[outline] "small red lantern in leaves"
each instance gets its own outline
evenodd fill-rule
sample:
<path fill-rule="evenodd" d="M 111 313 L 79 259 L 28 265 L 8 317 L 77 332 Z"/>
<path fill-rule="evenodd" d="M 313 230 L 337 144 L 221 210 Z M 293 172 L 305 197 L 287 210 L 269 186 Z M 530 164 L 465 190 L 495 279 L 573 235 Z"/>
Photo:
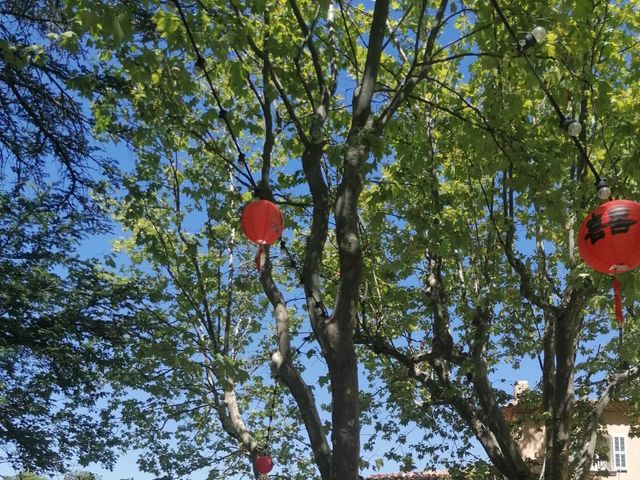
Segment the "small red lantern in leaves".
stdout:
<path fill-rule="evenodd" d="M 258 456 L 256 459 L 254 464 L 256 473 L 263 475 L 267 474 L 272 470 L 273 466 L 273 462 L 270 456 L 266 455 L 267 456 Z"/>
<path fill-rule="evenodd" d="M 270 201 L 266 200 L 255 200 L 247 205 L 243 210 L 241 217 L 241 225 L 244 232 L 248 239 L 253 242 L 258 244 L 259 248 L 256 260 L 258 271 L 260 271 L 262 266 L 262 261 L 263 245 L 269 245 L 276 241 L 281 235 L 283 230 L 283 217 L 277 205 Z"/>
<path fill-rule="evenodd" d="M 589 266 L 597 271 L 614 276 L 613 285 L 615 297 L 615 304 L 616 320 L 619 326 L 623 321 L 622 305 L 619 291 L 620 283 L 616 276 L 640 266 L 640 203 L 627 200 L 613 200 L 600 205 L 583 221 L 578 236 L 578 243 L 580 255 Z"/>

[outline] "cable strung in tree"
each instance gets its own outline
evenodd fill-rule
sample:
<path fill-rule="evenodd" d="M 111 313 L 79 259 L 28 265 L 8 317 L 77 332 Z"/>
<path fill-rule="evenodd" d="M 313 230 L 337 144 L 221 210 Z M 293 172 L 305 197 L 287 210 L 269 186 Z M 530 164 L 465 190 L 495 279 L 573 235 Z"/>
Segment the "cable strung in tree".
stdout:
<path fill-rule="evenodd" d="M 306 290 L 304 284 L 304 280 L 301 269 L 297 261 L 293 255 L 289 250 L 284 239 L 285 238 L 281 238 L 280 243 L 280 248 L 284 251 L 288 258 L 291 267 L 295 270 L 301 285 L 304 287 L 302 288 Z"/>
<path fill-rule="evenodd" d="M 189 39 L 196 56 L 196 66 L 202 70 L 214 98 L 219 109 L 219 116 L 224 122 L 238 153 L 238 162 L 244 166 L 254 191 L 258 192 L 258 187 L 245 160 L 246 156 L 242 150 L 234 133 L 228 118 L 227 117 L 227 111 L 222 107 L 222 103 L 206 68 L 206 62 L 196 43 L 179 0 L 174 0 L 177 9 L 182 22 L 186 30 Z M 305 293 L 307 293 L 307 289 L 305 285 L 301 270 L 294 257 L 288 249 L 283 238 L 280 245 L 291 261 L 291 266 L 295 269 Z M 320 302 L 314 298 L 317 307 L 321 309 L 323 316 L 328 317 L 328 312 L 325 306 Z"/>
<path fill-rule="evenodd" d="M 212 93 L 219 111 L 219 118 L 223 120 L 228 132 L 231 137 L 238 154 L 238 163 L 244 166 L 253 189 L 257 189 L 257 185 L 246 162 L 246 157 L 239 144 L 237 137 L 234 133 L 227 115 L 228 111 L 223 108 L 221 100 L 214 86 L 206 67 L 206 62 L 198 47 L 179 1 L 174 0 L 177 9 L 182 22 L 186 30 L 188 37 L 196 56 L 196 67 L 202 70 L 208 85 Z"/>
<path fill-rule="evenodd" d="M 271 398 L 269 408 L 269 417 L 266 437 L 265 438 L 265 442 L 264 446 L 265 454 L 269 452 L 270 435 L 274 413 L 276 396 L 277 396 L 278 382 L 276 377 L 275 379 L 274 385 L 272 389 Z"/>
<path fill-rule="evenodd" d="M 274 384 L 272 388 L 269 409 L 269 417 L 267 429 L 263 447 L 259 449 L 259 453 L 254 463 L 254 469 L 257 474 L 257 478 L 262 479 L 269 479 L 268 475 L 273 467 L 273 461 L 270 452 L 270 437 L 275 409 L 275 402 L 277 397 L 278 385 L 278 377 L 276 373 L 274 376 Z M 300 345 L 293 353 L 293 355 L 297 355 L 305 344 L 313 338 L 313 334 L 309 334 Z M 274 478 L 287 478 L 276 475 Z"/>
<path fill-rule="evenodd" d="M 623 344 L 622 328 L 624 319 L 622 301 L 620 293 L 621 283 L 617 276 L 640 266 L 640 256 L 637 249 L 637 243 L 640 236 L 640 203 L 624 200 L 610 201 L 611 191 L 606 181 L 601 178 L 589 158 L 584 147 L 577 137 L 580 130 L 571 132 L 571 126 L 562 111 L 531 61 L 525 52 L 528 47 L 543 41 L 546 33 L 543 28 L 537 27 L 521 41 L 519 39 L 496 0 L 490 1 L 511 36 L 518 46 L 518 51 L 522 53 L 528 65 L 560 119 L 562 124 L 568 127 L 568 131 L 579 150 L 584 161 L 594 175 L 596 181 L 597 197 L 606 202 L 595 209 L 583 222 L 578 233 L 578 243 L 580 254 L 585 262 L 595 270 L 613 277 L 614 303 L 615 316 L 619 331 L 619 347 L 621 355 Z M 606 243 L 600 245 L 601 240 Z"/>
<path fill-rule="evenodd" d="M 302 274 L 302 270 L 294 257 L 289 250 L 284 239 L 281 239 L 280 244 L 281 249 L 284 251 L 289 259 L 291 267 L 295 270 L 298 275 L 300 283 L 301 284 L 306 295 L 309 293 L 307 288 L 304 282 L 304 278 Z M 320 309 L 323 316 L 327 318 L 329 317 L 328 311 L 322 302 L 314 297 L 315 306 Z"/>
<path fill-rule="evenodd" d="M 275 382 L 271 394 L 271 399 L 269 409 L 269 419 L 268 423 L 267 434 L 265 438 L 265 451 L 268 452 L 268 448 L 271 430 L 273 418 L 275 407 L 275 400 L 277 395 L 278 383 L 276 374 L 275 378 Z M 293 351 L 293 356 L 299 354 L 304 345 L 308 342 L 313 338 L 313 332 L 304 338 L 302 343 Z"/>
<path fill-rule="evenodd" d="M 565 125 L 568 119 L 565 115 L 557 102 L 547 87 L 541 76 L 539 75 L 529 57 L 524 52 L 524 48 L 519 48 L 519 51 L 523 52 L 523 56 L 533 74 L 559 118 L 561 125 Z M 600 184 L 602 180 L 589 158 L 585 148 L 577 137 L 571 137 L 583 160 L 594 175 L 596 185 Z M 510 24 L 504 13 L 496 0 L 491 0 L 491 3 L 499 16 L 505 27 L 516 44 L 520 44 L 520 40 Z"/>

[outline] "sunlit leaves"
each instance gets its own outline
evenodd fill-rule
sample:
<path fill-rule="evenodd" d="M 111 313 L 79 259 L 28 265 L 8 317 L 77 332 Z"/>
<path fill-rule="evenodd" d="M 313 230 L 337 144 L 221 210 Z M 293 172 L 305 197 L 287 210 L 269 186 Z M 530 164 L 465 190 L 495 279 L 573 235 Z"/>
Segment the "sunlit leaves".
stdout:
<path fill-rule="evenodd" d="M 242 407 L 257 409 L 251 420 L 256 428 L 264 418 L 265 380 L 252 369 L 266 364 L 275 338 L 253 267 L 254 248 L 245 242 L 238 228 L 238 213 L 259 186 L 264 161 L 270 161 L 269 184 L 286 217 L 285 239 L 292 257 L 274 247 L 269 250 L 277 277 L 293 308 L 300 306 L 299 264 L 306 248 L 313 202 L 299 162 L 322 88 L 335 64 L 338 82 L 323 129 L 314 140 L 323 147 L 322 171 L 332 205 L 341 176 L 352 98 L 363 73 L 370 12 L 365 4 L 334 3 L 331 26 L 328 2 L 296 2 L 312 33 L 303 33 L 288 2 L 254 0 L 241 4 L 210 0 L 194 4 L 146 2 L 139 5 L 82 0 L 68 3 L 84 42 L 97 52 L 102 72 L 118 80 L 114 89 L 93 100 L 97 133 L 121 135 L 131 147 L 136 162 L 108 204 L 130 235 L 117 246 L 129 254 L 138 273 L 148 269 L 164 281 L 160 328 L 148 344 L 136 345 L 146 375 L 158 374 L 163 364 L 171 368 L 165 383 L 134 377 L 152 398 L 144 405 L 125 406 L 146 435 L 179 400 L 193 403 L 204 397 L 204 373 L 208 367 L 220 382 L 234 382 L 243 394 Z M 358 210 L 366 277 L 358 305 L 359 328 L 413 354 L 433 348 L 432 262 L 439 261 L 451 333 L 464 357 L 485 333 L 482 358 L 496 381 L 505 363 L 517 368 L 526 359 L 540 355 L 544 313 L 524 298 L 520 279 L 505 255 L 505 246 L 513 240 L 517 258 L 532 275 L 531 286 L 554 305 L 561 301 L 562 288 L 597 277 L 576 261 L 571 241 L 580 220 L 594 204 L 591 175 L 530 68 L 488 2 L 452 3 L 446 26 L 433 58 L 422 58 L 421 50 L 436 4 L 429 1 L 424 17 L 414 2 L 393 2 L 373 105 L 376 116 L 407 81 L 406 75 L 428 66 L 426 77 L 404 101 L 384 130 L 362 138 L 370 155 L 360 172 L 365 183 Z M 634 100 L 639 94 L 635 37 L 639 25 L 631 4 L 529 3 L 510 6 L 507 14 L 517 33 L 542 23 L 549 32 L 547 43 L 526 53 L 565 115 L 581 120 L 588 157 L 623 196 L 638 195 L 637 132 L 640 119 Z M 419 387 L 395 363 L 361 351 L 368 378 L 362 405 L 392 411 L 392 418 L 380 419 L 377 411 L 362 417 L 365 425 L 374 425 L 384 441 L 408 442 L 418 455 L 392 451 L 385 456 L 407 470 L 441 448 L 440 436 L 461 439 L 463 460 L 469 436 L 450 429 L 460 420 L 445 403 L 453 398 L 470 397 L 472 368 L 466 363 L 452 369 L 453 382 L 441 391 Z M 585 313 L 582 355 L 589 356 L 607 325 L 610 306 L 600 284 Z M 321 274 L 327 306 L 334 299 L 337 280 L 336 236 L 332 216 Z M 218 444 L 219 426 L 199 412 L 196 421 L 180 415 L 181 429 L 196 423 L 201 444 Z M 166 442 L 152 445 L 157 457 L 143 466 L 157 472 L 169 465 Z M 308 355 L 317 390 L 327 387 L 326 372 Z M 424 438 L 412 439 L 401 429 L 411 424 L 424 429 Z M 299 434 L 296 425 L 283 421 L 279 428 Z M 599 358 L 583 368 L 605 370 Z M 506 400 L 505 389 L 495 386 L 496 399 Z M 296 316 L 294 328 L 307 328 Z M 288 445 L 273 446 L 286 455 Z"/>

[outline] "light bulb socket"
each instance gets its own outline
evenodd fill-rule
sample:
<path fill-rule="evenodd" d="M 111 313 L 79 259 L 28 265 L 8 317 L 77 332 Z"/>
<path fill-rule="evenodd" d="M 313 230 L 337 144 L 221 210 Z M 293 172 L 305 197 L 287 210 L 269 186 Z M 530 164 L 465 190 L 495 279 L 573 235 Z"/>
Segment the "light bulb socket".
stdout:
<path fill-rule="evenodd" d="M 605 179 L 601 179 L 596 182 L 596 186 L 597 194 L 598 198 L 602 200 L 608 200 L 611 196 L 611 190 L 606 180 Z"/>
<path fill-rule="evenodd" d="M 523 38 L 519 40 L 517 45 L 517 49 L 519 52 L 523 52 L 529 48 L 537 44 L 535 39 L 531 33 L 527 33 Z"/>
<path fill-rule="evenodd" d="M 523 52 L 529 48 L 537 45 L 545 41 L 546 35 L 546 31 L 543 27 L 537 26 L 530 33 L 526 33 L 524 37 L 518 41 L 517 45 L 517 49 L 519 52 Z"/>
<path fill-rule="evenodd" d="M 582 126 L 577 120 L 567 117 L 561 122 L 561 126 L 565 129 L 570 136 L 574 137 L 578 137 L 582 130 Z"/>

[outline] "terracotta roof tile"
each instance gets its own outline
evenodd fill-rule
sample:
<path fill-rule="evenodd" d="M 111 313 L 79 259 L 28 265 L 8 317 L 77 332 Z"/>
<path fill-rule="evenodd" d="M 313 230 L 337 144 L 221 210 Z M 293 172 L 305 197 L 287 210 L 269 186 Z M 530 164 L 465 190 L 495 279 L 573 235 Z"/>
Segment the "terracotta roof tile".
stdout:
<path fill-rule="evenodd" d="M 531 406 L 524 407 L 521 405 L 510 403 L 502 408 L 506 420 L 510 422 L 515 421 L 520 415 L 533 413 L 537 410 L 541 411 L 541 408 L 538 408 Z M 628 412 L 630 409 L 628 402 L 622 401 L 611 401 L 605 409 L 605 412 Z M 593 400 L 588 402 L 593 405 L 593 404 L 597 403 Z"/>
<path fill-rule="evenodd" d="M 446 480 L 449 476 L 447 471 L 424 471 L 422 472 L 399 472 L 393 473 L 375 474 L 367 477 L 367 480 Z"/>

